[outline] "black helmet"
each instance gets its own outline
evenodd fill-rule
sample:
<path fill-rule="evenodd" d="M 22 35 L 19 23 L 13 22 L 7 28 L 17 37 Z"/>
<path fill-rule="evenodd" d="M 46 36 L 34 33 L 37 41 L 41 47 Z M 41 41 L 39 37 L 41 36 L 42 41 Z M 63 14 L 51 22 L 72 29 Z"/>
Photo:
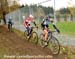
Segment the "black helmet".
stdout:
<path fill-rule="evenodd" d="M 49 16 L 48 14 L 49 18 L 54 18 L 54 14 L 49 14 Z"/>

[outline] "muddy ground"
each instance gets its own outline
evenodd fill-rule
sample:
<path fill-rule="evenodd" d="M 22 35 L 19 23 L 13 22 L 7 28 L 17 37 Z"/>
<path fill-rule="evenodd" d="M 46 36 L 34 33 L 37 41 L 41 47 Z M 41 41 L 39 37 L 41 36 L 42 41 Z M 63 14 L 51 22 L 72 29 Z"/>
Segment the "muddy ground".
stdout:
<path fill-rule="evenodd" d="M 65 55 L 62 54 L 59 54 L 58 56 L 53 56 L 51 52 L 50 49 L 47 48 L 43 48 L 40 46 L 39 45 L 36 45 L 32 43 L 27 41 L 23 38 L 17 35 L 14 31 L 13 32 L 8 32 L 8 29 L 5 26 L 0 26 L 0 59 L 65 59 Z M 33 57 L 36 56 L 36 58 Z M 45 57 L 47 57 L 45 58 Z M 28 57 L 28 58 L 27 57 Z M 30 57 L 30 58 L 29 58 Z"/>

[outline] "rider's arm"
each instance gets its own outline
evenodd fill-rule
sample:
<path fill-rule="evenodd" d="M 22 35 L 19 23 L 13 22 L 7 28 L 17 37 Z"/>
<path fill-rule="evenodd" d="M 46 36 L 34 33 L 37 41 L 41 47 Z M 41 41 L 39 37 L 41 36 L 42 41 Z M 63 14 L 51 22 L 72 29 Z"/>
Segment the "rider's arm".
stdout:
<path fill-rule="evenodd" d="M 38 26 L 34 20 L 33 22 L 37 29 L 38 29 Z"/>
<path fill-rule="evenodd" d="M 25 27 L 28 25 L 24 24 Z"/>
<path fill-rule="evenodd" d="M 52 23 L 54 28 L 54 30 L 55 28 L 57 32 L 60 33 L 60 31 L 56 26 L 54 23 Z"/>
<path fill-rule="evenodd" d="M 25 20 L 24 22 L 24 26 L 27 27 L 26 22 Z"/>
<path fill-rule="evenodd" d="M 59 34 L 60 32 L 60 31 L 53 23 L 53 26 L 56 30 Z"/>
<path fill-rule="evenodd" d="M 33 19 L 33 23 L 36 27 L 36 24 L 34 20 Z"/>
<path fill-rule="evenodd" d="M 34 22 L 35 27 L 36 25 L 36 23 Z"/>

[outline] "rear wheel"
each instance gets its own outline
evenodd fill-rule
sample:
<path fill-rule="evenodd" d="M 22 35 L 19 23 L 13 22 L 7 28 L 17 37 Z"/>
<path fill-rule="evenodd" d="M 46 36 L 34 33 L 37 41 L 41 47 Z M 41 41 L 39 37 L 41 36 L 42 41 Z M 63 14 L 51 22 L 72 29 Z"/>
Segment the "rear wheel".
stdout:
<path fill-rule="evenodd" d="M 49 47 L 51 50 L 52 54 L 57 55 L 59 54 L 60 50 L 60 46 L 59 42 L 56 38 L 52 36 L 52 37 L 49 42 Z"/>
<path fill-rule="evenodd" d="M 24 35 L 25 39 L 28 40 L 27 35 L 28 34 L 27 30 L 25 30 Z"/>

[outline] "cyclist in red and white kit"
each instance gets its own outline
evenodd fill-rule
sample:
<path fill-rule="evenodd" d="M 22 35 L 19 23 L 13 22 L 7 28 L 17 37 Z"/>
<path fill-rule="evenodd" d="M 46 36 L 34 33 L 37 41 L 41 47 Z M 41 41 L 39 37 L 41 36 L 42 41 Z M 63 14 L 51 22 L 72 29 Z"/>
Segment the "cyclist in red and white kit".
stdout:
<path fill-rule="evenodd" d="M 34 20 L 34 16 L 33 15 L 29 15 L 29 16 L 25 18 L 24 23 L 24 25 L 28 32 L 28 36 L 31 34 L 32 30 L 32 24 L 33 22 L 36 27 L 36 24 Z"/>

